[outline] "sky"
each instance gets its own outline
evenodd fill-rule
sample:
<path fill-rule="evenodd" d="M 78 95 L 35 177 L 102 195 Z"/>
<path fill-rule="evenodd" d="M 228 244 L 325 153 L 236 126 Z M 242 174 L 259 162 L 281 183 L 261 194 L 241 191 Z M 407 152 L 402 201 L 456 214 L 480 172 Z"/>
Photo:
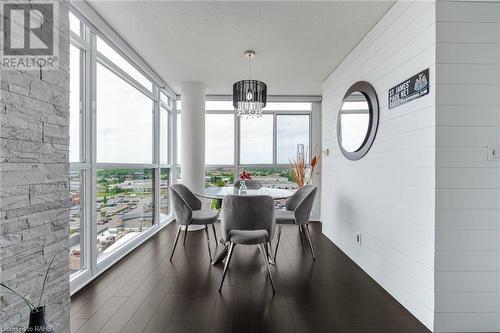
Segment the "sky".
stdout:
<path fill-rule="evenodd" d="M 80 155 L 79 144 L 80 127 L 79 125 L 80 121 L 79 111 L 80 113 L 79 100 L 80 100 L 79 93 L 79 88 L 80 76 L 78 70 L 73 70 L 78 68 L 80 61 L 80 56 L 79 49 L 72 45 L 70 47 L 70 66 L 71 70 L 70 83 L 70 145 L 69 149 L 70 151 L 70 161 L 75 162 L 79 161 L 79 153 Z"/>
<path fill-rule="evenodd" d="M 110 71 L 102 65 L 98 64 L 97 68 L 96 123 L 96 132 L 97 138 L 96 145 L 96 163 L 152 163 L 153 151 L 152 139 L 153 135 L 153 101 Z"/>

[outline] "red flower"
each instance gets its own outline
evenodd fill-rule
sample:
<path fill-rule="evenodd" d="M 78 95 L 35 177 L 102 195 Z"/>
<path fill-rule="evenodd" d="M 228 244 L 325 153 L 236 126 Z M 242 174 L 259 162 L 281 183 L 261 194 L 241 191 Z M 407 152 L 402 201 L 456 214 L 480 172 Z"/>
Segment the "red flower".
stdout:
<path fill-rule="evenodd" d="M 313 156 L 315 157 L 311 160 L 311 166 L 313 169 L 316 165 L 318 161 L 317 156 Z"/>
<path fill-rule="evenodd" d="M 251 174 L 249 172 L 245 171 L 243 171 L 240 175 L 240 179 L 243 180 L 251 180 L 252 178 L 251 179 Z"/>

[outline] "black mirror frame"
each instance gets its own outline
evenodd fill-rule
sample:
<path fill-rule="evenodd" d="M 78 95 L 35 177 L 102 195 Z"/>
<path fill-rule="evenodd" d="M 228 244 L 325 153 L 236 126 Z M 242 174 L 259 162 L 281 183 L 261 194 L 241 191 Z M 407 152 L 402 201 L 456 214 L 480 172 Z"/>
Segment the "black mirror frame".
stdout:
<path fill-rule="evenodd" d="M 349 160 L 353 161 L 361 159 L 370 149 L 375 139 L 378 128 L 379 120 L 379 105 L 377 95 L 375 90 L 371 84 L 365 81 L 358 81 L 349 88 L 345 94 L 342 101 L 342 106 L 346 99 L 352 93 L 357 91 L 362 93 L 365 97 L 368 103 L 370 117 L 368 131 L 362 144 L 359 149 L 353 152 L 349 152 L 342 147 L 340 132 L 341 125 L 340 114 L 341 110 L 339 110 L 337 121 L 337 139 L 339 147 L 343 155 Z"/>

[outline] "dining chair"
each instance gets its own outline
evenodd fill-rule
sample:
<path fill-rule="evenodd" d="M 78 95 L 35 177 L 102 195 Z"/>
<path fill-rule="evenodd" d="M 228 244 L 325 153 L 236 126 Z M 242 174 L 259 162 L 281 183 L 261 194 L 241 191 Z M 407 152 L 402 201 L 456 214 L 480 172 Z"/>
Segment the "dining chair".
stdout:
<path fill-rule="evenodd" d="M 269 253 L 268 246 L 273 237 L 274 231 L 274 205 L 273 198 L 265 195 L 243 196 L 227 195 L 223 201 L 223 211 L 221 223 L 222 236 L 225 241 L 230 243 L 228 252 L 219 289 L 220 292 L 236 245 L 257 245 L 262 255 L 266 267 L 269 280 L 274 294 L 275 293 L 274 286 L 269 264 Z"/>
<path fill-rule="evenodd" d="M 315 260 L 314 250 L 308 226 L 310 216 L 317 191 L 317 186 L 311 185 L 305 185 L 297 190 L 292 197 L 290 197 L 286 203 L 286 210 L 277 210 L 275 214 L 275 220 L 278 227 L 277 243 L 275 248 L 274 261 L 276 261 L 277 252 L 280 240 L 282 224 L 293 224 L 298 225 L 301 239 L 302 242 L 302 234 L 305 234 L 308 242 L 313 261 Z"/>
<path fill-rule="evenodd" d="M 169 188 L 173 204 L 173 209 L 176 216 L 176 222 L 178 226 L 175 241 L 171 251 L 170 260 L 171 262 L 175 251 L 182 228 L 184 227 L 184 234 L 183 245 L 185 245 L 189 225 L 203 225 L 205 226 L 204 230 L 206 235 L 208 250 L 210 261 L 212 260 L 209 235 L 208 229 L 208 225 L 212 225 L 212 228 L 215 239 L 215 243 L 217 244 L 217 237 L 214 223 L 217 221 L 219 214 L 218 210 L 206 209 L 202 209 L 202 203 L 200 199 L 183 184 L 172 184 Z"/>
<path fill-rule="evenodd" d="M 250 180 L 246 179 L 242 179 L 244 180 L 239 180 L 235 181 L 234 186 L 234 187 L 239 188 L 241 187 L 241 181 L 245 181 L 245 183 L 248 189 L 259 189 L 262 187 L 262 183 L 260 181 L 251 179 Z"/>

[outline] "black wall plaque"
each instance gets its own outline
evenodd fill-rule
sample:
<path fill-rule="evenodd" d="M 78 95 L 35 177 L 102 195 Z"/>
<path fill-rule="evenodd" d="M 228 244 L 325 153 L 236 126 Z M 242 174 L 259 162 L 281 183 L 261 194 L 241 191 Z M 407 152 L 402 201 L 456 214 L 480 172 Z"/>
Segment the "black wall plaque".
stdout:
<path fill-rule="evenodd" d="M 397 85 L 389 90 L 388 95 L 388 103 L 389 109 L 396 107 L 428 94 L 429 92 L 429 69 L 425 69 L 425 70 L 417 74 L 405 81 Z"/>

